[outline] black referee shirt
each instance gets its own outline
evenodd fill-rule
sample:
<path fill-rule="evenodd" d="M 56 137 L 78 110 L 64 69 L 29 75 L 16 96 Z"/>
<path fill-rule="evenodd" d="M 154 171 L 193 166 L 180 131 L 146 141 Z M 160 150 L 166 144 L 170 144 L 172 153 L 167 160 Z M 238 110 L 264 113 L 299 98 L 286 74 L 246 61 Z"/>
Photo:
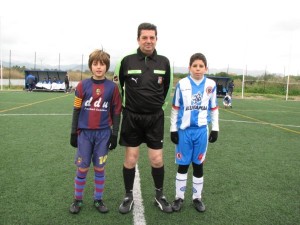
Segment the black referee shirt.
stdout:
<path fill-rule="evenodd" d="M 123 106 L 130 111 L 138 113 L 154 113 L 162 109 L 169 92 L 172 87 L 171 83 L 173 75 L 171 71 L 170 63 L 167 57 L 157 54 L 156 49 L 151 56 L 144 55 L 139 48 L 135 52 L 124 57 L 117 66 L 115 71 L 115 75 L 118 76 L 119 86 L 123 99 Z"/>

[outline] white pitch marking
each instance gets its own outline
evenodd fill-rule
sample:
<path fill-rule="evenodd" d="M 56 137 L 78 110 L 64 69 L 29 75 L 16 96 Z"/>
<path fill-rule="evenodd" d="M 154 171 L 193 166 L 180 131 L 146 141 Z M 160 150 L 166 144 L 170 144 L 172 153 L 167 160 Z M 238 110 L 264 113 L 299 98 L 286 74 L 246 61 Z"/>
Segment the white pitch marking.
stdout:
<path fill-rule="evenodd" d="M 281 126 L 292 127 L 300 127 L 300 126 L 296 125 L 281 124 L 269 123 L 265 122 L 261 122 L 245 121 L 233 120 L 229 120 L 219 119 L 222 121 L 232 122 L 243 123 L 249 123 L 256 124 L 271 125 Z"/>
<path fill-rule="evenodd" d="M 283 126 L 288 127 L 296 127 L 296 128 L 300 127 L 299 125 L 295 125 L 283 124 L 278 124 L 272 123 L 262 122 L 246 121 L 236 120 L 232 120 L 218 119 L 221 121 L 231 122 L 242 123 L 256 124 L 269 125 L 281 126 L 285 127 Z M 170 116 L 165 116 L 166 118 L 170 118 Z"/>
<path fill-rule="evenodd" d="M 138 165 L 136 165 L 136 169 L 134 185 L 133 189 L 134 197 L 133 218 L 134 216 L 134 225 L 146 225 L 146 223 L 144 215 L 144 209 L 142 196 L 141 191 L 140 176 L 138 168 Z"/>

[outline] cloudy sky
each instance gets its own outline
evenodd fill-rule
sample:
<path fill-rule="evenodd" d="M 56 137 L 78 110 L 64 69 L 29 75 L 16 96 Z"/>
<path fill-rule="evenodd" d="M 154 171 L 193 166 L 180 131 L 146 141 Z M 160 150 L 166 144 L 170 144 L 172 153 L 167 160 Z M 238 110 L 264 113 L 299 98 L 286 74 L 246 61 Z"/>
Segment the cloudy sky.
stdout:
<path fill-rule="evenodd" d="M 300 75 L 300 15 L 297 0 L 190 0 L 180 1 L 154 0 L 150 1 L 132 0 L 87 0 L 83 1 L 75 0 L 71 1 L 27 0 L 2 0 L 0 10 L 1 25 L 0 30 L 2 61 L 9 61 L 10 51 L 12 63 L 19 61 L 33 63 L 36 55 L 36 66 L 48 64 L 52 65 L 81 64 L 82 60 L 86 63 L 90 52 L 97 48 L 102 48 L 111 54 L 112 61 L 116 62 L 120 57 L 137 48 L 137 26 L 142 22 L 151 22 L 158 26 L 158 37 L 157 48 L 158 52 L 167 56 L 174 66 L 187 67 L 191 55 L 196 52 L 201 52 L 206 55 L 210 68 L 229 68 L 243 68 L 259 70 L 266 70 L 273 73 Z"/>

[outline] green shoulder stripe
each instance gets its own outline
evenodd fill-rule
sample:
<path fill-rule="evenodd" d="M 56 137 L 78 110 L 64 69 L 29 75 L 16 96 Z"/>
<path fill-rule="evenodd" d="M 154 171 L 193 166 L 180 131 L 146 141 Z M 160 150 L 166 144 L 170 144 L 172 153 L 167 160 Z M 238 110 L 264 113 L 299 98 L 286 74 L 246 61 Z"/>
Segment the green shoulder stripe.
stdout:
<path fill-rule="evenodd" d="M 141 74 L 142 72 L 142 70 L 128 70 L 128 74 Z"/>
<path fill-rule="evenodd" d="M 164 70 L 154 70 L 154 74 L 156 74 L 165 75 L 166 71 Z"/>

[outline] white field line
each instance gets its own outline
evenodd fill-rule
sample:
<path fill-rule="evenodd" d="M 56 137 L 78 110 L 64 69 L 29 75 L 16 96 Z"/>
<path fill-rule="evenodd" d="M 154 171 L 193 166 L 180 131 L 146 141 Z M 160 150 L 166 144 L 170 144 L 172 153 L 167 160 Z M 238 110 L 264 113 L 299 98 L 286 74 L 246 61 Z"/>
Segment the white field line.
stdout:
<path fill-rule="evenodd" d="M 300 125 L 295 125 L 283 124 L 279 124 L 263 122 L 246 121 L 238 120 L 228 120 L 220 119 L 220 121 L 232 122 L 241 123 L 257 124 L 268 125 L 284 126 L 287 127 L 296 127 L 296 128 L 300 127 Z M 47 114 L 1 114 L 0 112 L 0 116 L 70 116 L 73 114 L 59 114 L 55 113 Z M 165 116 L 165 118 L 170 118 L 170 116 Z"/>
<path fill-rule="evenodd" d="M 133 190 L 134 196 L 134 200 L 133 215 L 134 225 L 146 225 L 146 223 L 144 215 L 144 210 L 143 201 L 141 193 L 140 174 L 139 175 L 138 165 L 136 165 L 136 169 L 134 185 Z"/>
<path fill-rule="evenodd" d="M 299 128 L 300 126 L 300 125 L 296 125 L 282 124 L 269 123 L 265 122 L 260 122 L 248 121 L 236 120 L 232 120 L 218 119 L 221 121 L 229 122 L 244 123 L 254 124 L 269 125 L 281 126 L 286 127 L 292 127 Z M 170 118 L 170 116 L 165 116 L 166 118 Z"/>
<path fill-rule="evenodd" d="M 271 125 L 287 127 L 292 127 L 299 128 L 300 126 L 300 125 L 295 125 L 283 124 L 279 124 L 263 122 L 246 121 L 238 120 L 228 120 L 220 119 L 220 121 L 232 122 L 241 123 L 258 124 L 267 125 Z M 60 114 L 56 113 L 44 114 L 1 114 L 0 112 L 0 116 L 70 116 L 73 114 Z M 170 119 L 170 116 L 166 116 L 164 117 Z"/>
<path fill-rule="evenodd" d="M 220 119 L 220 121 L 232 122 L 243 123 L 259 124 L 266 125 L 274 125 L 278 126 L 293 127 L 299 128 L 300 126 L 300 125 L 295 125 L 281 124 L 269 123 L 265 122 L 261 122 L 247 121 L 232 120 L 228 120 Z"/>

